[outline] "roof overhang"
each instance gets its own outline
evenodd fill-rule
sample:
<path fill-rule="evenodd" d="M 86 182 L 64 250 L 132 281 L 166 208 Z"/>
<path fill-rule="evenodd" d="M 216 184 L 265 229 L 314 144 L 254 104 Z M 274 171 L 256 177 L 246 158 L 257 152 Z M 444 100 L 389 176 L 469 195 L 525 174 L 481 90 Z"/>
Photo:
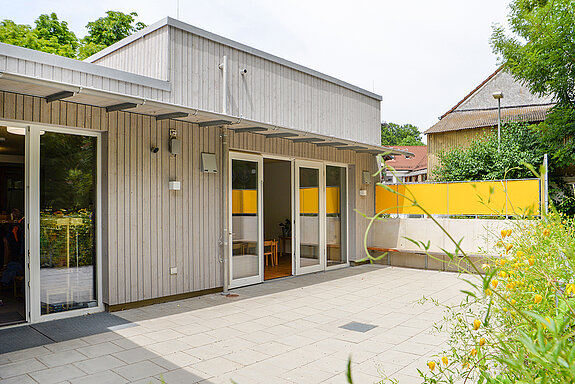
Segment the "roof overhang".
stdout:
<path fill-rule="evenodd" d="M 249 132 L 267 137 L 278 137 L 297 142 L 309 142 L 319 146 L 332 146 L 340 150 L 352 150 L 359 153 L 408 155 L 413 156 L 410 152 L 396 149 L 363 143 L 320 134 L 302 131 L 269 123 L 261 122 L 185 106 L 153 100 L 148 100 L 129 95 L 69 84 L 7 72 L 0 72 L 0 90 L 46 98 L 57 98 L 61 100 L 104 108 L 110 113 L 120 110 L 124 110 L 154 117 L 159 120 L 170 119 L 198 124 L 202 126 L 225 127 L 239 134 Z"/>

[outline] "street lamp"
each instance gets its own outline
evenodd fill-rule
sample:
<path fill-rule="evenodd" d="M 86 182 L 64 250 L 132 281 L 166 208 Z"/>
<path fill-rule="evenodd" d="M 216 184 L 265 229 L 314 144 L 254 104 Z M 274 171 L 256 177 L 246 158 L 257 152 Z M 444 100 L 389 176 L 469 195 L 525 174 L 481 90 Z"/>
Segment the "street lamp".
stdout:
<path fill-rule="evenodd" d="M 502 91 L 497 91 L 499 92 L 495 92 L 492 94 L 493 98 L 497 99 L 498 103 L 498 152 L 500 151 L 501 131 L 501 99 L 504 97 Z"/>

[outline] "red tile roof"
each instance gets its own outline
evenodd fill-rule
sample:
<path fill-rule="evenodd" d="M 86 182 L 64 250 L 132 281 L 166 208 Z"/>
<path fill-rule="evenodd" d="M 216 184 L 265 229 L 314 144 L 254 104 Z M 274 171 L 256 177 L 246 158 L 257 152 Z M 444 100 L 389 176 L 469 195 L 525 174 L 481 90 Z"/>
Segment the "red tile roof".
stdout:
<path fill-rule="evenodd" d="M 421 170 L 427 168 L 427 146 L 391 146 L 391 148 L 403 150 L 408 151 L 414 154 L 414 156 L 408 158 L 402 155 L 395 155 L 393 160 L 386 160 L 385 164 L 390 166 L 399 171 L 405 171 L 403 170 L 412 171 Z"/>

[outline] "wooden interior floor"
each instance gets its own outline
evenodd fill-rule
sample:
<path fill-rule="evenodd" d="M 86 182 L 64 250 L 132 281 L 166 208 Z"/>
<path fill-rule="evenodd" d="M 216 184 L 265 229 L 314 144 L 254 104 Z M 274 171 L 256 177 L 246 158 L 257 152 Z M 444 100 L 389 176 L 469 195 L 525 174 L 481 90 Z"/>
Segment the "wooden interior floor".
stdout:
<path fill-rule="evenodd" d="M 291 253 L 287 253 L 283 254 L 279 253 L 278 256 L 278 265 L 274 266 L 270 264 L 265 266 L 264 271 L 264 280 L 269 280 L 282 277 L 291 276 L 292 274 L 292 268 L 291 261 L 292 257 Z"/>

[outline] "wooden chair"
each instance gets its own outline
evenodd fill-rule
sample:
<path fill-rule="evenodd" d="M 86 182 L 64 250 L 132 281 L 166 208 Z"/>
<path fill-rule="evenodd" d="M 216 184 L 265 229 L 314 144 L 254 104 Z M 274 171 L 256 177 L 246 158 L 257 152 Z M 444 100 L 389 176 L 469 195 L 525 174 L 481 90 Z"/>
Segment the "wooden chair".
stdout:
<path fill-rule="evenodd" d="M 265 265 L 268 266 L 268 256 L 271 261 L 272 266 L 278 265 L 278 255 L 277 257 L 278 242 L 275 240 L 265 240 L 264 243 L 264 251 Z M 269 251 L 266 251 L 266 247 L 269 247 Z"/>

